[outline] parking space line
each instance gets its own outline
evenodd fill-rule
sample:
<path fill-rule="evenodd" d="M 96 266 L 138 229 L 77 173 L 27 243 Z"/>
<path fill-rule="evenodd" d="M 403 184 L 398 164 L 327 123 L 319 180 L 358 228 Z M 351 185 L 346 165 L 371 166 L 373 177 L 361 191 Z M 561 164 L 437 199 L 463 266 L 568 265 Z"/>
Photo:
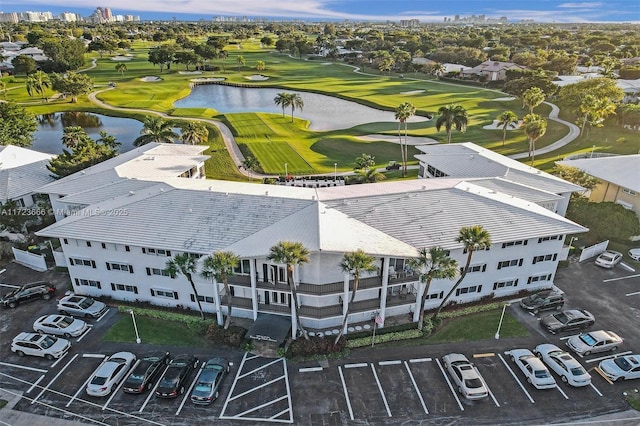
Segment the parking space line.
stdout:
<path fill-rule="evenodd" d="M 0 283 L 0 286 L 5 287 L 13 288 L 16 289 L 21 287 L 19 286 L 13 285 L 2 283 Z M 1 273 L 4 271 L 0 272 Z"/>
<path fill-rule="evenodd" d="M 37 381 L 33 383 L 33 385 L 24 393 L 30 393 L 40 382 L 41 381 L 44 379 L 45 375 L 43 375 L 45 374 L 41 375 Z"/>
<path fill-rule="evenodd" d="M 108 405 L 122 387 L 128 374 L 122 378 L 122 379 L 118 385 L 115 390 L 112 391 L 111 395 L 106 402 L 102 408 L 103 412 L 107 407 Z M 137 367 L 137 366 L 140 362 L 139 358 L 134 364 L 128 371 L 131 371 Z"/>
<path fill-rule="evenodd" d="M 346 369 L 355 368 L 360 368 L 365 367 L 369 364 L 367 363 L 358 363 L 354 364 L 348 364 L 344 365 L 345 370 Z"/>
<path fill-rule="evenodd" d="M 620 277 L 603 280 L 603 283 L 611 282 L 615 281 L 624 280 L 626 279 L 640 277 L 640 274 L 637 274 L 628 276 L 622 277 Z"/>
<path fill-rule="evenodd" d="M 47 370 L 24 366 L 13 364 L 2 362 L 0 362 L 0 365 L 16 368 L 28 370 L 42 373 L 46 373 L 49 371 Z"/>
<path fill-rule="evenodd" d="M 234 416 L 224 417 L 227 419 L 235 419 L 252 420 L 256 420 L 267 421 L 268 419 L 261 418 L 257 419 L 251 418 L 244 418 L 243 416 L 250 413 L 265 407 L 281 401 L 287 397 L 282 395 L 281 397 L 275 399 L 264 403 L 258 406 L 249 409 Z M 285 410 L 285 412 L 287 411 L 289 410 Z"/>
<path fill-rule="evenodd" d="M 108 309 L 98 318 L 97 318 L 96 322 L 99 322 L 109 313 L 110 309 Z"/>
<path fill-rule="evenodd" d="M 590 383 L 590 385 L 599 396 L 601 397 L 604 395 L 592 384 L 594 383 Z"/>
<path fill-rule="evenodd" d="M 619 265 L 623 267 L 629 271 L 631 272 L 635 272 L 636 270 L 632 267 L 623 262 L 620 262 Z"/>
<path fill-rule="evenodd" d="M 410 369 L 409 365 L 405 360 L 404 364 L 407 371 L 410 377 L 412 383 L 415 389 L 425 413 L 425 414 L 429 414 L 429 412 L 423 398 L 419 389 L 412 373 Z"/>
<path fill-rule="evenodd" d="M 560 393 L 564 396 L 564 398 L 568 400 L 569 398 L 566 394 L 561 388 L 560 386 L 556 384 L 556 387 Z"/>
<path fill-rule="evenodd" d="M 256 359 L 261 357 L 258 355 L 254 355 L 252 354 L 251 356 L 246 356 L 248 357 L 245 359 L 250 360 Z"/>
<path fill-rule="evenodd" d="M 67 351 L 51 365 L 51 368 L 55 368 L 57 365 L 57 364 L 61 362 L 61 360 L 65 358 L 69 353 L 68 351 Z"/>
<path fill-rule="evenodd" d="M 621 356 L 628 355 L 632 353 L 632 351 L 628 351 L 619 353 L 615 354 L 612 354 L 605 356 L 588 360 L 585 361 L 585 363 L 588 363 L 600 361 L 607 359 L 616 358 Z"/>
<path fill-rule="evenodd" d="M 498 354 L 498 356 L 501 360 L 512 376 L 514 378 L 530 401 L 531 403 L 535 403 L 534 399 L 531 396 L 520 381 L 504 359 L 501 354 Z"/>
<path fill-rule="evenodd" d="M 193 380 L 189 388 L 185 394 L 181 403 L 175 414 L 175 415 L 179 415 L 186 402 L 187 399 L 190 395 L 194 387 L 197 380 L 198 376 L 203 369 L 205 365 L 204 361 L 200 365 L 200 367 L 194 376 Z"/>
<path fill-rule="evenodd" d="M 480 377 L 481 380 L 495 404 L 497 406 L 495 407 L 500 407 L 500 405 L 484 379 L 484 378 L 481 374 Z"/>
<path fill-rule="evenodd" d="M 634 292 L 625 294 L 626 297 L 640 294 L 640 291 L 636 292 Z"/>
<path fill-rule="evenodd" d="M 268 363 L 254 369 L 246 373 L 239 376 L 237 377 L 239 378 L 243 378 L 256 372 L 279 362 L 283 359 L 281 358 L 276 358 L 276 359 Z"/>
<path fill-rule="evenodd" d="M 66 405 L 66 407 L 69 407 L 74 400 L 77 399 L 78 395 L 85 389 L 93 375 L 93 372 L 84 382 L 83 384 L 76 392 Z M 104 359 L 94 372 L 99 368 L 105 363 Z"/>
<path fill-rule="evenodd" d="M 88 417 L 66 410 L 60 408 L 43 402 L 38 402 L 38 404 L 42 405 L 54 410 L 60 411 L 66 414 L 100 425 L 109 426 L 107 423 L 104 423 L 92 418 Z M 13 392 L 4 388 L 0 388 L 4 392 L 27 399 L 32 401 L 31 404 L 35 403 L 37 399 L 31 399 L 25 396 L 18 393 Z"/>
<path fill-rule="evenodd" d="M 138 412 L 142 413 L 144 409 L 150 400 L 153 395 L 154 395 L 156 390 L 159 385 L 161 377 L 163 377 L 165 373 L 168 368 L 168 364 L 162 373 L 158 377 L 154 386 L 153 387 L 149 392 L 149 394 L 141 407 Z"/>
<path fill-rule="evenodd" d="M 353 412 L 350 401 L 346 384 L 341 366 L 338 366 L 339 375 L 341 380 L 345 397 L 350 417 L 350 418 L 353 422 L 354 418 Z"/>
<path fill-rule="evenodd" d="M 64 372 L 69 366 L 78 356 L 78 354 L 75 354 L 56 375 L 47 385 L 47 386 L 43 388 L 39 394 L 32 400 L 31 404 L 35 403 L 47 390 L 59 376 L 63 374 Z"/>
<path fill-rule="evenodd" d="M 389 417 L 392 417 L 392 412 L 391 414 L 390 408 L 387 401 L 386 396 L 382 387 L 379 379 L 377 373 L 373 364 L 370 364 L 375 379 L 381 395 L 385 406 Z"/>
<path fill-rule="evenodd" d="M 402 363 L 402 361 L 398 360 L 394 360 L 390 361 L 381 361 L 377 363 L 381 366 L 392 365 L 398 365 Z"/>
<path fill-rule="evenodd" d="M 82 355 L 83 358 L 105 358 L 106 356 L 107 355 L 101 354 L 93 354 L 87 353 Z"/>
<path fill-rule="evenodd" d="M 417 363 L 428 362 L 432 361 L 432 358 L 420 358 L 416 359 L 410 359 L 409 362 L 412 363 Z"/>
<path fill-rule="evenodd" d="M 293 407 L 292 403 L 290 386 L 287 367 L 286 358 L 282 358 L 283 362 L 283 366 L 285 378 L 286 387 L 287 391 L 288 406 L 289 406 L 288 410 L 285 410 L 281 413 L 284 414 L 284 412 L 289 411 L 290 414 L 289 419 L 292 424 L 293 422 Z M 279 417 L 280 416 L 275 416 L 277 417 L 272 417 L 272 419 Z"/>
<path fill-rule="evenodd" d="M 256 387 L 254 387 L 246 391 L 232 397 L 228 398 L 228 401 L 232 401 L 238 398 L 246 395 L 262 388 L 270 385 L 283 379 L 284 375 L 282 376 L 274 379 L 268 382 L 262 384 Z"/>
<path fill-rule="evenodd" d="M 87 328 L 83 334 L 79 336 L 76 342 L 80 342 L 91 330 L 93 327 L 93 325 L 88 325 Z"/>
<path fill-rule="evenodd" d="M 606 381 L 611 385 L 613 385 L 613 381 L 610 380 L 598 366 L 597 365 L 594 369 L 599 375 L 603 377 L 605 381 Z"/>
<path fill-rule="evenodd" d="M 272 420 L 276 419 L 286 413 L 291 411 L 291 409 L 289 408 L 284 410 L 283 410 L 280 412 L 275 414 L 268 419 L 268 420 Z M 289 416 L 292 417 L 292 416 L 293 415 Z M 292 420 L 291 423 L 293 423 Z"/>
<path fill-rule="evenodd" d="M 308 367 L 306 368 L 299 368 L 299 372 L 301 373 L 306 372 L 311 372 L 322 371 L 323 369 L 323 367 Z"/>
<path fill-rule="evenodd" d="M 436 358 L 436 362 L 448 385 L 461 410 L 464 411 L 464 408 L 461 403 L 460 399 L 459 399 L 457 394 L 453 387 L 451 382 L 440 362 L 440 360 Z"/>
<path fill-rule="evenodd" d="M 220 416 L 222 418 L 229 403 L 231 399 L 230 399 L 233 394 L 236 385 L 238 381 L 239 376 L 244 364 L 247 359 L 249 353 L 245 352 L 239 367 L 238 372 L 237 372 L 226 400 L 225 401 L 222 408 Z"/>

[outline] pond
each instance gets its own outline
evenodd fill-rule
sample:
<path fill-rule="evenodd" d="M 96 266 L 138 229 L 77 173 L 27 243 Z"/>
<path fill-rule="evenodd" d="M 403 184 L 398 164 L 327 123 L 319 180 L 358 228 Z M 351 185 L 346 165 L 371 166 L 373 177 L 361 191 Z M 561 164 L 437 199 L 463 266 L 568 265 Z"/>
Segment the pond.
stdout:
<path fill-rule="evenodd" d="M 113 136 L 121 143 L 120 152 L 125 152 L 134 148 L 133 142 L 140 134 L 142 123 L 134 119 L 112 117 L 98 114 L 82 112 L 61 112 L 41 115 L 37 116 L 38 126 L 31 149 L 50 154 L 60 154 L 64 147 L 61 140 L 64 128 L 70 126 L 79 126 L 84 128 L 91 138 L 95 140 L 99 138 L 99 132 L 104 131 Z"/>
<path fill-rule="evenodd" d="M 286 90 L 289 93 L 295 92 L 300 94 L 304 104 L 303 110 L 296 109 L 294 116 L 311 121 L 310 129 L 324 131 L 350 128 L 357 125 L 374 122 L 396 122 L 393 111 L 383 111 L 349 101 L 329 96 L 306 92 Z M 190 95 L 174 103 L 174 107 L 183 108 L 213 108 L 223 113 L 248 112 L 265 112 L 282 114 L 282 108 L 274 104 L 274 97 L 285 90 L 269 88 L 245 88 L 213 84 L 195 86 Z M 424 117 L 414 116 L 408 122 L 415 122 L 429 121 Z M 290 116 L 291 108 L 285 111 Z"/>

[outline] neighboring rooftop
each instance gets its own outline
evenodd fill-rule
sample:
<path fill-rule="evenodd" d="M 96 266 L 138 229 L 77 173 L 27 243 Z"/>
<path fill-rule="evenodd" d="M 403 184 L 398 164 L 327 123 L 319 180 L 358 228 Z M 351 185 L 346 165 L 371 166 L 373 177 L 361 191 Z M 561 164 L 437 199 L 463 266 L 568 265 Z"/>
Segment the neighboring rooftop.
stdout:
<path fill-rule="evenodd" d="M 611 156 L 592 158 L 588 158 L 559 161 L 555 164 L 577 168 L 592 176 L 607 182 L 610 182 L 622 187 L 632 190 L 636 192 L 640 192 L 640 154 L 629 155 Z"/>
<path fill-rule="evenodd" d="M 39 188 L 54 180 L 49 171 L 46 167 L 52 157 L 52 155 L 39 152 L 24 148 L 11 145 L 0 146 L 0 201 L 3 202 L 10 199 L 15 199 L 32 193 L 39 192 Z"/>

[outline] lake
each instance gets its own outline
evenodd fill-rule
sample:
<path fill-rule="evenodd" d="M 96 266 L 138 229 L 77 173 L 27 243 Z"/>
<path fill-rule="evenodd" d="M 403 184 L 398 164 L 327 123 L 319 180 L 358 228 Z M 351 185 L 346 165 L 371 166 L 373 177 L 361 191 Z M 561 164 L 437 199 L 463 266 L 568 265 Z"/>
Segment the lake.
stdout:
<path fill-rule="evenodd" d="M 104 131 L 116 137 L 117 141 L 121 143 L 120 152 L 125 152 L 134 148 L 133 142 L 140 134 L 142 123 L 134 119 L 112 117 L 98 114 L 82 112 L 62 112 L 37 116 L 38 126 L 31 149 L 50 154 L 60 154 L 64 147 L 61 141 L 64 127 L 73 126 L 82 126 L 93 140 L 99 139 L 99 132 Z"/>
<path fill-rule="evenodd" d="M 349 128 L 357 125 L 374 122 L 396 122 L 393 111 L 383 111 L 349 101 L 329 96 L 306 92 L 287 90 L 288 93 L 299 93 L 304 103 L 303 110 L 296 109 L 293 116 L 309 120 L 311 130 L 325 131 Z M 286 91 L 282 89 L 262 88 L 246 88 L 213 84 L 195 86 L 190 95 L 174 103 L 174 107 L 183 108 L 212 108 L 222 113 L 251 112 L 265 112 L 282 114 L 282 108 L 275 105 L 274 100 L 277 94 Z M 413 116 L 408 122 L 415 122 L 429 121 L 426 117 Z M 290 116 L 290 107 L 285 113 Z"/>

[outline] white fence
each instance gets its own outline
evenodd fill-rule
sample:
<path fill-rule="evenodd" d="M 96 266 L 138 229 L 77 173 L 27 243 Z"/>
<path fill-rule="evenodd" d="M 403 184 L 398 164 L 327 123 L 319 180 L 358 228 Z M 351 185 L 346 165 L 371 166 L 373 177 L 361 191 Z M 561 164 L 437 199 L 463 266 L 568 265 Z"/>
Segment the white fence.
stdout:
<path fill-rule="evenodd" d="M 24 266 L 28 267 L 37 271 L 43 272 L 47 270 L 47 267 L 44 255 L 36 254 L 14 248 L 12 249 L 16 262 Z"/>
<path fill-rule="evenodd" d="M 600 243 L 584 248 L 581 253 L 579 260 L 579 262 L 592 258 L 598 255 L 606 250 L 608 246 L 609 240 L 607 240 Z"/>

